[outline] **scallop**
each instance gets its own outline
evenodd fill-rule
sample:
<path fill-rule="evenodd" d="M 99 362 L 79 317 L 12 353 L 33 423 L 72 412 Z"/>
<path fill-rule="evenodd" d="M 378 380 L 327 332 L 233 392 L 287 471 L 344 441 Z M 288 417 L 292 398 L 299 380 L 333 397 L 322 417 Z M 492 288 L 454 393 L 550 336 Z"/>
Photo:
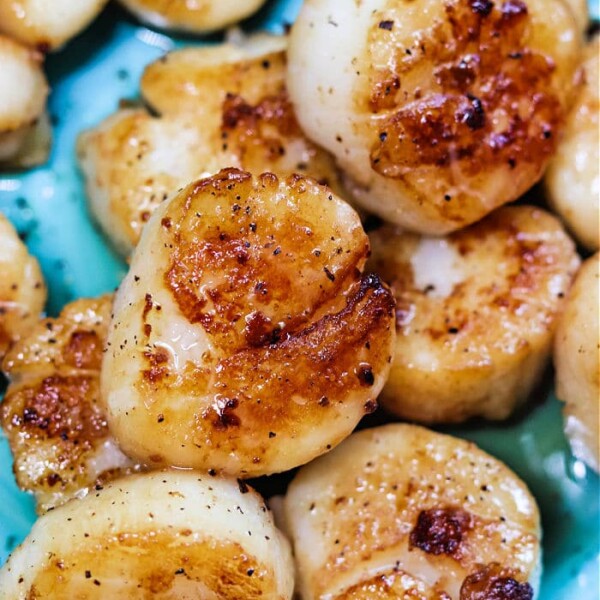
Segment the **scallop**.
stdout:
<path fill-rule="evenodd" d="M 50 143 L 50 129 L 45 110 L 48 87 L 42 68 L 43 57 L 39 52 L 29 49 L 8 37 L 0 35 L 0 85 L 3 91 L 0 97 L 0 167 L 30 167 L 44 162 L 48 155 Z M 0 13 L 0 24 L 3 19 Z"/>
<path fill-rule="evenodd" d="M 15 478 L 22 489 L 34 493 L 39 513 L 52 509 L 73 497 L 81 497 L 114 478 L 137 471 L 141 468 L 122 453 L 109 433 L 105 413 L 99 402 L 99 381 L 102 353 L 110 319 L 112 295 L 94 299 L 81 299 L 65 306 L 59 317 L 43 319 L 7 353 L 2 368 L 11 381 L 0 408 L 0 422 L 13 453 Z"/>
<path fill-rule="evenodd" d="M 0 31 L 42 52 L 59 49 L 72 38 L 85 29 L 107 4 L 108 0 L 79 0 L 75 2 L 67 0 L 53 0 L 50 4 L 42 0 L 0 0 Z"/>
<path fill-rule="evenodd" d="M 235 24 L 253 14 L 264 4 L 265 0 L 124 0 L 120 0 L 121 4 L 129 10 L 143 22 L 152 26 L 165 29 L 171 29 L 201 34 L 221 29 Z"/>
<path fill-rule="evenodd" d="M 591 250 L 597 250 L 599 246 L 600 196 L 600 151 L 598 139 L 598 133 L 600 126 L 600 86 L 599 69 L 600 39 L 597 35 L 587 47 L 583 63 L 584 85 L 567 120 L 564 137 L 558 147 L 556 156 L 551 163 L 545 178 L 545 185 L 550 205 L 564 220 L 579 242 Z"/>
<path fill-rule="evenodd" d="M 331 157 L 305 138 L 296 121 L 284 86 L 286 38 L 261 34 L 250 38 L 213 47 L 189 48 L 173 52 L 148 66 L 141 80 L 142 95 L 154 114 L 143 108 L 121 109 L 95 128 L 82 134 L 78 144 L 79 160 L 85 176 L 91 212 L 121 254 L 128 255 L 138 241 L 143 226 L 162 201 L 195 178 L 218 172 L 221 168 L 240 167 L 258 174 L 266 170 L 286 175 L 295 172 L 306 174 L 339 190 L 338 175 Z"/>
<path fill-rule="evenodd" d="M 346 183 L 360 205 L 390 222 L 420 233 L 439 235 L 457 230 L 478 220 L 502 204 L 515 200 L 540 179 L 555 149 L 573 95 L 575 74 L 580 54 L 581 36 L 570 8 L 561 0 L 371 0 L 341 3 L 336 0 L 306 0 L 292 31 L 289 52 L 288 88 L 301 126 L 310 138 L 333 153 L 346 175 Z"/>
<path fill-rule="evenodd" d="M 296 174 L 282 180 L 269 172 L 259 176 L 228 168 L 214 176 L 193 182 L 154 212 L 132 257 L 130 270 L 118 291 L 100 379 L 110 427 L 125 452 L 151 465 L 188 467 L 243 477 L 257 476 L 287 470 L 326 452 L 346 437 L 364 414 L 373 411 L 390 366 L 394 337 L 393 297 L 376 275 L 361 275 L 370 246 L 357 214 L 326 187 Z"/>
<path fill-rule="evenodd" d="M 391 412 L 408 419 L 424 422 L 460 422 L 476 415 L 495 420 L 506 418 L 527 399 L 548 365 L 556 325 L 579 261 L 573 243 L 557 219 L 543 210 L 529 206 L 502 207 L 479 223 L 444 237 L 431 237 L 399 232 L 389 225 L 371 233 L 372 257 L 369 267 L 392 285 L 396 299 L 397 334 L 395 355 L 389 378 L 380 398 L 382 405 Z"/>
<path fill-rule="evenodd" d="M 599 438 L 600 404 L 599 311 L 599 255 L 597 253 L 585 261 L 579 272 L 567 301 L 566 307 L 559 324 L 554 347 L 554 360 L 556 371 L 556 388 L 557 396 L 566 402 L 565 410 L 566 434 L 570 441 L 574 454 L 598 472 L 600 461 Z"/>
<path fill-rule="evenodd" d="M 524 483 L 504 465 L 471 443 L 412 425 L 391 424 L 354 434 L 331 453 L 302 468 L 291 483 L 284 501 L 284 514 L 294 547 L 300 596 L 304 600 L 378 599 L 469 600 L 504 598 L 531 600 L 538 587 L 541 565 L 539 512 L 536 503 Z"/>
<path fill-rule="evenodd" d="M 104 599 L 189 599 L 193 598 L 231 600 L 247 599 L 284 600 L 291 598 L 293 587 L 293 567 L 288 543 L 276 528 L 260 496 L 246 486 L 239 486 L 235 480 L 201 477 L 193 473 L 168 472 L 132 476 L 109 484 L 86 498 L 72 501 L 40 518 L 22 545 L 16 549 L 0 572 L 0 586 L 5 600 L 36 598 L 55 600 L 67 598 Z"/>
<path fill-rule="evenodd" d="M 29 332 L 37 321 L 45 303 L 47 294 L 45 283 L 37 259 L 32 256 L 12 225 L 4 215 L 0 212 L 0 362 L 11 345 Z"/>

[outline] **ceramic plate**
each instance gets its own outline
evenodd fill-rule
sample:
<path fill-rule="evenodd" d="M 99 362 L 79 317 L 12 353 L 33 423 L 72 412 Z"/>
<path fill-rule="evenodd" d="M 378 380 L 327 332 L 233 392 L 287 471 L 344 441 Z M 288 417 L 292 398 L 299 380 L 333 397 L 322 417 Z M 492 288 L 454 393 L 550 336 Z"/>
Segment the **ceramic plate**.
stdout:
<path fill-rule="evenodd" d="M 115 7 L 110 7 L 88 31 L 70 43 L 65 50 L 48 58 L 47 71 L 52 89 L 49 106 L 54 126 L 54 140 L 51 158 L 45 166 L 22 174 L 0 174 L 0 209 L 16 226 L 32 252 L 38 257 L 49 285 L 48 314 L 55 315 L 65 303 L 81 296 L 92 296 L 114 289 L 126 271 L 125 265 L 109 248 L 91 222 L 87 213 L 82 181 L 76 165 L 74 143 L 78 132 L 97 123 L 116 109 L 120 99 L 136 98 L 139 78 L 144 66 L 168 50 L 184 43 L 140 26 Z M 539 502 L 543 519 L 544 574 L 540 598 L 544 600 L 590 600 L 598 598 L 599 500 L 599 478 L 571 455 L 562 431 L 561 406 L 550 391 L 538 391 L 527 410 L 507 424 L 474 426 L 451 431 L 472 441 L 504 461 L 526 481 Z M 0 564 L 27 533 L 35 518 L 32 499 L 17 489 L 12 476 L 10 454 L 5 440 L 0 437 Z M 270 1 L 260 14 L 245 24 L 246 29 L 266 29 L 280 34 L 294 19 L 300 4 L 299 0 Z"/>

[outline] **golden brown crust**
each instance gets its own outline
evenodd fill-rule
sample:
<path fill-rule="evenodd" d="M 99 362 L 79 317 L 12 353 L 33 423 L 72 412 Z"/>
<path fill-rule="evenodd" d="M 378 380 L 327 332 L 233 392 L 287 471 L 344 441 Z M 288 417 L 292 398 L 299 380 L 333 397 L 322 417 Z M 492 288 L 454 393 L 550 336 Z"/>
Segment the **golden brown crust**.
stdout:
<path fill-rule="evenodd" d="M 170 593 L 179 579 L 187 584 L 201 584 L 222 600 L 238 600 L 242 598 L 275 598 L 276 584 L 272 568 L 246 553 L 240 543 L 230 543 L 225 540 L 195 540 L 191 530 L 169 531 L 153 531 L 142 535 L 138 531 L 128 532 L 125 528 L 107 540 L 99 540 L 97 545 L 88 544 L 77 555 L 78 564 L 85 566 L 83 577 L 88 578 L 91 598 L 102 598 L 102 585 L 106 586 L 114 576 L 114 565 L 110 559 L 119 553 L 127 553 L 128 549 L 138 557 L 134 570 L 128 569 L 121 574 L 125 583 L 137 580 L 135 598 L 147 598 Z M 40 598 L 51 598 L 57 589 L 67 592 L 82 576 L 80 572 L 66 568 L 58 558 L 39 571 L 28 593 Z"/>
<path fill-rule="evenodd" d="M 204 329 L 219 340 L 219 346 L 227 347 L 226 338 L 235 337 L 229 348 L 236 349 L 278 340 L 278 321 L 286 314 L 286 335 L 292 334 L 326 302 L 332 301 L 352 282 L 357 280 L 357 266 L 364 264 L 369 250 L 367 239 L 355 231 L 346 243 L 340 239 L 315 241 L 315 232 L 310 220 L 299 214 L 291 221 L 279 224 L 268 223 L 269 213 L 251 199 L 256 187 L 275 194 L 281 182 L 271 172 L 260 175 L 257 187 L 249 173 L 227 168 L 218 174 L 197 183 L 189 194 L 180 219 L 169 219 L 168 236 L 173 249 L 169 271 L 165 275 L 165 282 L 169 287 L 180 310 L 191 324 L 201 323 Z M 235 199 L 227 203 L 231 217 L 225 217 L 217 227 L 205 227 L 202 217 L 192 208 L 194 196 L 208 194 L 221 198 L 235 189 Z M 303 309 L 302 281 L 294 278 L 294 271 L 304 256 L 321 265 L 318 287 L 310 291 L 312 303 L 310 309 Z M 286 181 L 291 194 L 303 194 L 308 182 L 300 176 L 293 176 Z M 210 279 L 211 273 L 220 273 L 223 280 L 207 289 L 200 282 Z M 247 309 L 248 298 L 252 298 L 255 309 L 249 320 L 240 318 Z M 344 256 L 342 261 L 334 261 L 332 257 Z M 323 189 L 323 197 L 332 194 Z M 284 245 L 294 251 L 282 251 Z M 267 328 L 261 334 L 256 328 Z"/>
<path fill-rule="evenodd" d="M 491 163 L 504 163 L 515 169 L 521 162 L 543 164 L 554 150 L 558 131 L 564 116 L 564 110 L 551 80 L 556 66 L 551 58 L 533 50 L 526 45 L 526 32 L 529 25 L 527 4 L 521 0 L 509 0 L 501 4 L 476 0 L 462 0 L 445 4 L 446 22 L 436 24 L 421 43 L 420 51 L 407 58 L 404 47 L 397 50 L 402 56 L 393 61 L 401 66 L 394 74 L 376 73 L 370 107 L 375 114 L 387 109 L 392 112 L 378 125 L 379 139 L 371 151 L 371 164 L 378 173 L 391 178 L 401 177 L 406 170 L 428 165 L 447 167 L 454 162 L 460 162 L 462 172 L 472 177 L 487 169 Z M 407 98 L 400 92 L 402 79 L 432 60 L 436 66 L 432 74 L 437 86 L 424 94 L 416 90 L 412 92 L 415 98 Z M 533 101 L 525 107 L 521 99 L 530 96 Z M 386 95 L 392 78 L 394 94 Z"/>
<path fill-rule="evenodd" d="M 76 377 L 52 376 L 44 379 L 36 387 L 26 387 L 11 395 L 7 401 L 3 403 L 2 420 L 5 427 L 9 432 L 13 427 L 18 428 L 19 434 L 27 438 L 54 439 L 69 442 L 69 449 L 77 454 L 89 450 L 95 440 L 106 436 L 108 432 L 106 420 L 98 406 L 98 380 L 90 377 Z"/>
<path fill-rule="evenodd" d="M 105 414 L 100 401 L 99 378 L 103 347 L 109 322 L 112 296 L 105 296 L 97 300 L 79 300 L 65 307 L 59 317 L 44 319 L 35 326 L 29 335 L 16 344 L 5 357 L 3 368 L 11 381 L 0 409 L 0 421 L 13 452 L 15 476 L 20 487 L 36 494 L 40 511 L 59 505 L 74 496 L 84 494 L 87 488 L 99 485 L 119 475 L 133 471 L 135 467 L 112 445 Z M 104 465 L 95 468 L 93 462 Z"/>

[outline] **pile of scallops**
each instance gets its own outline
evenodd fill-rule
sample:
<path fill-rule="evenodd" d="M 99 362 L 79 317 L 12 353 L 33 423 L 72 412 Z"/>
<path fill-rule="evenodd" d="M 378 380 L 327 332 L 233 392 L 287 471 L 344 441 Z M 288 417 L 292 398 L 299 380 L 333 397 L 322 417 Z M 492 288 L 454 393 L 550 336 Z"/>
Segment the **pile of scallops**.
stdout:
<path fill-rule="evenodd" d="M 585 2 L 576 0 L 306 0 L 288 36 L 230 36 L 225 43 L 181 48 L 148 65 L 140 81 L 140 104 L 128 104 L 79 137 L 76 150 L 91 216 L 128 263 L 129 271 L 114 295 L 76 300 L 54 318 L 42 318 L 47 291 L 39 266 L 8 221 L 0 215 L 0 364 L 10 383 L 0 407 L 0 423 L 12 449 L 17 484 L 35 495 L 40 519 L 0 571 L 2 599 L 110 599 L 531 600 L 538 594 L 541 571 L 541 530 L 537 502 L 515 473 L 471 443 L 425 428 L 477 418 L 504 421 L 527 403 L 553 361 L 572 453 L 597 471 L 599 410 L 598 299 L 599 122 L 598 37 L 589 39 Z M 0 0 L 0 160 L 6 169 L 43 163 L 51 143 L 42 59 L 88 25 L 106 1 L 53 2 L 52 10 L 33 0 Z M 120 0 L 138 19 L 156 27 L 204 34 L 230 25 L 258 10 L 262 0 Z M 265 500 L 252 487 L 265 488 L 263 477 L 289 472 L 286 493 Z M 364 416 L 378 410 L 385 425 L 357 429 Z"/>

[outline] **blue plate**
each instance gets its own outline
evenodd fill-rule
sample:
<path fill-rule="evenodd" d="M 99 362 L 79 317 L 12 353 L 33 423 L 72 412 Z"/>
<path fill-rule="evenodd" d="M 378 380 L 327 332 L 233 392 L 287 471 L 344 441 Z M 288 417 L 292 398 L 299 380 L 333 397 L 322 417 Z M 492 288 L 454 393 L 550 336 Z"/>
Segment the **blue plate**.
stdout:
<path fill-rule="evenodd" d="M 69 44 L 65 50 L 48 58 L 47 70 L 52 90 L 49 106 L 54 126 L 54 144 L 49 163 L 25 174 L 0 176 L 0 209 L 17 227 L 31 250 L 39 259 L 49 286 L 48 314 L 55 315 L 66 302 L 82 296 L 93 296 L 115 288 L 127 270 L 125 264 L 113 253 L 90 221 L 86 208 L 83 184 L 77 169 L 74 146 L 77 134 L 83 129 L 94 125 L 114 111 L 120 99 L 137 97 L 139 78 L 145 66 L 168 50 L 184 43 L 138 25 L 116 8 L 110 7 L 87 32 Z M 551 393 L 540 391 L 527 412 L 507 424 L 463 428 L 452 432 L 475 441 L 478 445 L 504 461 L 526 481 L 540 504 L 544 530 L 544 574 L 540 598 L 544 600 L 596 600 L 598 596 L 600 489 L 598 477 L 570 454 L 563 432 L 560 404 Z M 11 457 L 5 440 L 0 437 L 0 564 L 28 532 L 35 518 L 32 498 L 16 489 L 11 470 Z M 248 27 L 282 33 L 285 24 L 293 22 L 301 2 L 297 0 L 271 1 L 262 12 L 247 23 Z M 598 6 L 596 1 L 591 10 L 598 17 Z"/>

